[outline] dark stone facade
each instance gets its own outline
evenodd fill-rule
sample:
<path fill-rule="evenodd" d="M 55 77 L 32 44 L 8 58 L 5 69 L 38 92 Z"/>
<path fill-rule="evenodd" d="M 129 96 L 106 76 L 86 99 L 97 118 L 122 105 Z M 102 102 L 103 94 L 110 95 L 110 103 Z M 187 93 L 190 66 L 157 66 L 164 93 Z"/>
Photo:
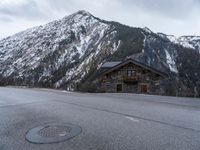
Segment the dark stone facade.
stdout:
<path fill-rule="evenodd" d="M 106 68 L 108 69 L 102 73 L 99 79 L 100 87 L 100 92 L 112 92 L 135 93 L 140 93 L 157 94 L 161 95 L 163 94 L 162 85 L 161 85 L 163 80 L 165 80 L 166 76 L 167 75 L 163 73 L 148 66 L 146 66 L 137 62 L 133 60 L 127 60 L 119 64 L 110 68 Z"/>

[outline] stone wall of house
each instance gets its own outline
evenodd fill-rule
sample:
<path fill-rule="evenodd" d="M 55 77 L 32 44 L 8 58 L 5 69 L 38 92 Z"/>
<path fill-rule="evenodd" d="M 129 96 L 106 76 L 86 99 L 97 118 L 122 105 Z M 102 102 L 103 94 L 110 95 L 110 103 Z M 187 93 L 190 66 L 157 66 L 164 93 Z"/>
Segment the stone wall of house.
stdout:
<path fill-rule="evenodd" d="M 117 92 L 117 85 L 120 84 L 122 85 L 122 91 L 120 92 L 131 93 L 140 93 L 139 88 L 140 84 L 147 84 L 148 86 L 148 88 L 147 93 L 152 94 L 162 94 L 160 85 L 161 77 L 159 76 L 155 73 L 140 67 L 136 66 L 133 64 L 128 64 L 118 69 L 108 73 L 109 74 L 104 74 L 104 75 L 100 77 L 100 85 L 101 92 L 111 92 L 109 93 Z M 134 68 L 135 72 L 135 76 L 137 80 L 132 81 L 128 81 L 128 82 L 124 80 L 124 76 L 128 75 L 127 74 L 127 69 L 131 67 Z"/>
<path fill-rule="evenodd" d="M 138 85 L 136 84 L 129 84 L 123 83 L 123 92 L 132 93 L 138 93 Z"/>

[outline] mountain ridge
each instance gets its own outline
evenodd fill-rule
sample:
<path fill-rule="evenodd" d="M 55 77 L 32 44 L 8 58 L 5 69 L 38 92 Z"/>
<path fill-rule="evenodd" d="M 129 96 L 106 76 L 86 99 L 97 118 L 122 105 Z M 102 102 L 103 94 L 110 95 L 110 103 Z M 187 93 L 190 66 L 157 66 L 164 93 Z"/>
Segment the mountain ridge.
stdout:
<path fill-rule="evenodd" d="M 178 93 L 181 86 L 181 94 L 185 91 L 192 94 L 199 90 L 200 81 L 196 78 L 200 75 L 199 68 L 193 68 L 200 63 L 199 61 L 200 49 L 200 38 L 197 36 L 185 36 L 177 38 L 161 33 L 155 33 L 147 28 L 136 28 L 121 24 L 117 22 L 103 20 L 98 18 L 87 12 L 82 10 L 56 21 L 51 22 L 42 26 L 34 27 L 18 33 L 12 36 L 6 38 L 0 41 L 0 85 L 6 85 L 11 84 L 18 85 L 39 86 L 57 88 L 64 88 L 70 90 L 80 89 L 85 83 L 93 82 L 98 75 L 98 68 L 106 61 L 114 61 L 123 60 L 130 56 L 139 61 L 150 66 L 169 73 L 171 80 L 178 86 L 174 89 L 167 89 L 174 91 L 172 93 Z M 170 84 L 174 84 L 169 82 L 165 89 L 170 88 Z M 184 68 L 188 68 L 188 73 L 184 73 Z M 166 94 L 169 94 L 170 92 L 166 90 Z M 193 59 L 187 57 L 187 55 L 192 57 Z M 197 73 L 197 77 L 193 75 Z"/>

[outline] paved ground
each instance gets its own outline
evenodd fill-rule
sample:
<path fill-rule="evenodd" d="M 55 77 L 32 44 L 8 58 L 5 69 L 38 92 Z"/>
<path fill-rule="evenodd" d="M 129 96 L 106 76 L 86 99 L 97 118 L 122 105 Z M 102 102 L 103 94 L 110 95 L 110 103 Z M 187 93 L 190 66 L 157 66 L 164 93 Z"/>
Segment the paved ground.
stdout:
<path fill-rule="evenodd" d="M 37 89 L 0 88 L 0 150 L 200 150 L 200 99 L 179 98 L 144 95 L 124 94 L 92 94 L 70 93 L 62 91 Z M 28 130 L 37 126 L 47 124 L 59 123 L 61 124 L 70 123 L 78 125 L 82 127 L 82 133 L 77 136 L 76 137 L 65 142 L 54 144 L 32 144 L 25 140 L 25 135 Z"/>

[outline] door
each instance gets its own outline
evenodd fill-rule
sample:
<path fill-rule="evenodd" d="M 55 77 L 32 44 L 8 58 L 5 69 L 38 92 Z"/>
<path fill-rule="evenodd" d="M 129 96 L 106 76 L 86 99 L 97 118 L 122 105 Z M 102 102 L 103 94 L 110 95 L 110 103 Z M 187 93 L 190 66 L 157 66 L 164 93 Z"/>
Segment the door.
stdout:
<path fill-rule="evenodd" d="M 139 87 L 139 92 L 142 93 L 147 93 L 148 91 L 148 85 L 146 84 L 140 84 Z"/>
<path fill-rule="evenodd" d="M 122 84 L 117 84 L 117 92 L 122 92 Z"/>

